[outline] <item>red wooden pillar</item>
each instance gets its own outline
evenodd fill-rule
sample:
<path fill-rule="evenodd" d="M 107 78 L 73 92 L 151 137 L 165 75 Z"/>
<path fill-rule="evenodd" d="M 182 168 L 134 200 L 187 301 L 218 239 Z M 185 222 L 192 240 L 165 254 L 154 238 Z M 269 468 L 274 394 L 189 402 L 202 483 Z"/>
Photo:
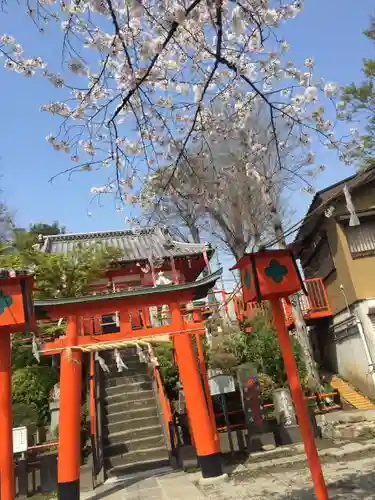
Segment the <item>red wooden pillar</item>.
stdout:
<path fill-rule="evenodd" d="M 220 451 L 219 439 L 216 427 L 215 413 L 210 392 L 207 371 L 204 356 L 202 337 L 200 333 L 195 335 L 198 352 L 200 371 L 203 382 L 206 395 L 208 411 L 209 411 L 211 421 L 214 432 L 214 437 L 218 447 L 218 451 Z"/>
<path fill-rule="evenodd" d="M 78 338 L 77 318 L 73 316 L 68 318 L 68 322 L 66 338 L 67 342 L 67 348 L 61 353 L 60 380 L 60 408 L 59 431 L 58 460 L 58 496 L 59 500 L 79 500 L 80 494 L 79 478 L 80 474 L 81 450 L 80 428 L 81 420 L 82 356 L 82 352 L 73 348 L 69 350 L 69 346 L 76 346 Z"/>
<path fill-rule="evenodd" d="M 191 336 L 187 333 L 180 333 L 174 336 L 174 343 L 179 371 L 184 393 L 187 410 L 196 449 L 199 464 L 204 478 L 213 477 L 217 477 L 223 474 L 221 457 L 215 437 L 212 423 L 207 406 L 205 396 L 200 377 L 196 356 L 193 348 Z M 178 305 L 173 303 L 172 310 L 172 320 L 174 325 L 181 331 L 185 330 L 185 325 Z"/>
<path fill-rule="evenodd" d="M 288 333 L 286 329 L 283 309 L 280 299 L 276 298 L 271 300 L 274 323 L 276 328 L 287 375 L 296 411 L 307 458 L 313 482 L 317 500 L 328 500 L 328 495 L 318 455 L 314 438 L 310 424 L 306 403 L 300 383 L 296 363 L 293 354 Z"/>
<path fill-rule="evenodd" d="M 14 470 L 13 459 L 12 424 L 12 408 L 11 385 L 11 356 L 10 335 L 5 332 L 1 332 L 0 337 L 0 475 L 1 483 L 0 496 L 1 500 L 14 500 L 15 496 Z"/>
<path fill-rule="evenodd" d="M 89 384 L 89 402 L 90 424 L 90 431 L 92 436 L 96 439 L 97 431 L 96 405 L 95 390 L 95 353 L 90 351 L 90 361 Z"/>

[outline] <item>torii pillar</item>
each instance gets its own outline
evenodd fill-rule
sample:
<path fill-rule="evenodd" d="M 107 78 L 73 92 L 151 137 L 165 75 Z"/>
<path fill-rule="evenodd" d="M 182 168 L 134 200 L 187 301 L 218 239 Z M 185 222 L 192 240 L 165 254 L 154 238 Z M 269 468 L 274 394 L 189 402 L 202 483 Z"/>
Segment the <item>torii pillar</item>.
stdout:
<path fill-rule="evenodd" d="M 180 378 L 182 383 L 187 409 L 198 460 L 203 478 L 209 478 L 221 476 L 223 473 L 220 446 L 215 434 L 201 379 L 197 361 L 197 357 L 192 344 L 192 336 L 187 333 L 183 333 L 173 336 Z M 187 329 L 178 304 L 172 304 L 172 324 L 179 325 L 179 330 L 183 331 Z"/>
<path fill-rule="evenodd" d="M 12 406 L 11 383 L 11 354 L 10 335 L 3 332 L 0 335 L 0 479 L 1 483 L 0 498 L 6 500 L 14 500 L 15 496 L 14 485 L 13 444 L 12 439 Z"/>
<path fill-rule="evenodd" d="M 79 500 L 80 496 L 80 481 L 81 441 L 80 433 L 81 421 L 82 364 L 82 351 L 68 346 L 77 346 L 78 340 L 78 321 L 76 316 L 69 316 L 66 337 L 66 347 L 61 353 L 60 376 L 60 408 L 59 431 L 58 456 L 58 496 L 59 500 Z"/>
<path fill-rule="evenodd" d="M 0 276 L 0 496 L 1 500 L 15 500 L 15 488 L 13 454 L 12 409 L 11 378 L 11 334 L 15 334 L 34 330 L 36 326 L 34 311 L 31 295 L 33 286 L 33 279 L 27 270 L 0 269 Z"/>

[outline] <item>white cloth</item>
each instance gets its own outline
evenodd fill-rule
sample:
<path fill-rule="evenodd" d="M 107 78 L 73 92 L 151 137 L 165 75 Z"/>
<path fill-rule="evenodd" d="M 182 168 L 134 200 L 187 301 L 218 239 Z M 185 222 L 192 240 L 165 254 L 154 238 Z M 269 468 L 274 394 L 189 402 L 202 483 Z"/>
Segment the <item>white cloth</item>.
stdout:
<path fill-rule="evenodd" d="M 136 349 L 137 349 L 137 353 L 139 358 L 139 361 L 142 363 L 147 363 L 147 357 L 144 352 L 142 348 L 137 344 Z"/>
<path fill-rule="evenodd" d="M 349 226 L 356 226 L 360 225 L 360 222 L 358 217 L 355 211 L 355 209 L 351 196 L 347 187 L 347 185 L 344 185 L 343 191 L 344 193 L 346 202 L 346 206 L 350 214 L 350 217 Z"/>
<path fill-rule="evenodd" d="M 32 351 L 33 355 L 40 364 L 40 341 L 35 337 L 37 336 L 33 335 L 32 340 Z"/>
<path fill-rule="evenodd" d="M 110 371 L 107 365 L 106 364 L 104 359 L 97 353 L 95 353 L 95 357 L 97 361 L 99 361 L 100 366 L 104 372 L 109 373 Z"/>
<path fill-rule="evenodd" d="M 121 357 L 120 353 L 118 349 L 115 349 L 114 352 L 115 359 L 118 371 L 118 372 L 122 372 L 124 369 L 128 369 L 127 365 L 124 363 Z"/>

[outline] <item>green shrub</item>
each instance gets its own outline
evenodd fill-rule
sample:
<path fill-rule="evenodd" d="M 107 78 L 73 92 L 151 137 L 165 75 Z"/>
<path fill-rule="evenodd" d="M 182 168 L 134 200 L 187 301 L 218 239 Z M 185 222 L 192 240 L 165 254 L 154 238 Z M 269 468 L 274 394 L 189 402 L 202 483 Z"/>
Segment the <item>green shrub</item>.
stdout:
<path fill-rule="evenodd" d="M 155 344 L 153 347 L 154 352 L 159 364 L 160 375 L 161 375 L 165 389 L 167 394 L 170 399 L 174 399 L 176 392 L 176 386 L 179 380 L 178 367 L 174 364 L 173 355 L 173 346 L 171 342 L 169 343 L 165 343 Z"/>
<path fill-rule="evenodd" d="M 12 396 L 13 404 L 20 403 L 25 404 L 37 410 L 37 425 L 43 425 L 49 423 L 49 396 L 51 390 L 58 380 L 58 374 L 55 369 L 47 366 L 41 366 L 37 365 L 18 369 L 12 374 Z"/>
<path fill-rule="evenodd" d="M 252 362 L 256 368 L 259 374 L 262 374 L 272 380 L 276 387 L 282 387 L 287 385 L 287 378 L 277 336 L 272 324 L 266 316 L 255 316 L 251 323 L 252 330 L 250 334 L 240 331 L 231 334 L 229 338 L 217 349 L 219 353 L 225 352 L 227 357 L 230 356 L 235 358 L 237 365 L 247 362 Z M 297 367 L 302 385 L 305 386 L 307 373 L 303 358 L 301 347 L 296 339 L 292 337 L 291 339 L 293 352 L 296 360 Z M 215 353 L 212 353 L 211 359 L 215 359 Z"/>
<path fill-rule="evenodd" d="M 37 407 L 33 404 L 17 403 L 13 403 L 12 407 L 13 427 L 21 427 L 25 426 L 32 430 L 36 430 L 38 418 L 38 412 Z"/>

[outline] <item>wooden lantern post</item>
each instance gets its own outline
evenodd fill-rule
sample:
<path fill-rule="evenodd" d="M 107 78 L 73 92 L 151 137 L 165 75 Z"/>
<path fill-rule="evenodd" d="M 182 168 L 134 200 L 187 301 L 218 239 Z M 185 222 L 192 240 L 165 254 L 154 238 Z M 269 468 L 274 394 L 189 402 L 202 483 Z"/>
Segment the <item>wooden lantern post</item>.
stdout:
<path fill-rule="evenodd" d="M 303 283 L 293 256 L 292 252 L 288 250 L 271 250 L 250 254 L 245 254 L 233 269 L 240 269 L 243 294 L 245 303 L 264 300 L 269 300 L 272 307 L 273 319 L 277 334 L 294 403 L 309 466 L 314 486 L 316 496 L 318 500 L 328 500 L 328 495 L 310 422 L 307 408 L 299 378 L 297 368 L 285 322 L 285 318 L 281 298 L 289 296 L 303 289 Z"/>
<path fill-rule="evenodd" d="M 5 500 L 14 500 L 15 496 L 12 431 L 12 406 L 11 383 L 11 346 L 10 335 L 35 329 L 35 317 L 32 305 L 31 295 L 33 284 L 33 278 L 24 271 L 18 273 L 13 270 L 0 270 L 0 437 L 0 499 Z"/>

